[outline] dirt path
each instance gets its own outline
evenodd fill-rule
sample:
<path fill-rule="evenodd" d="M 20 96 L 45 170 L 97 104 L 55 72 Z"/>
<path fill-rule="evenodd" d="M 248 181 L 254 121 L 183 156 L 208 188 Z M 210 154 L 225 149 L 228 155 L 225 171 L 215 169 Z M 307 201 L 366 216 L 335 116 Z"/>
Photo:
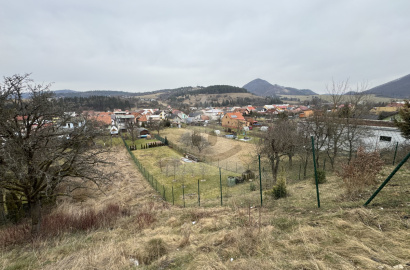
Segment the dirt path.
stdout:
<path fill-rule="evenodd" d="M 133 207 L 145 204 L 148 201 L 159 200 L 160 196 L 152 188 L 142 175 L 126 150 L 123 146 L 118 146 L 113 148 L 109 155 L 110 160 L 116 164 L 108 168 L 113 171 L 117 172 L 115 179 L 113 179 L 112 183 L 103 190 L 105 194 L 101 194 L 95 198 L 87 201 L 90 206 L 94 204 L 97 205 L 105 205 L 108 203 L 115 203 L 126 206 Z"/>

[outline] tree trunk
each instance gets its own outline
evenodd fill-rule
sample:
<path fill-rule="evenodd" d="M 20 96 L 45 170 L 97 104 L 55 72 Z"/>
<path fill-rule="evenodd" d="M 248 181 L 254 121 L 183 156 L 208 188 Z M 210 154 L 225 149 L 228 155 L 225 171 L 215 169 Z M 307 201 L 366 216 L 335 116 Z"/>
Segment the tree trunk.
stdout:
<path fill-rule="evenodd" d="M 271 167 L 273 183 L 272 184 L 276 183 L 275 182 L 276 177 L 275 174 L 275 160 L 273 156 L 272 155 L 269 159 Z M 249 163 L 248 165 L 248 171 L 249 169 Z"/>
<path fill-rule="evenodd" d="M 307 173 L 308 159 L 309 153 L 307 153 L 306 156 L 303 166 L 303 178 L 305 179 L 307 175 Z"/>
<path fill-rule="evenodd" d="M 4 204 L 5 204 L 4 197 L 4 193 L 3 189 L 0 189 L 0 225 L 2 225 L 6 223 L 5 209 Z"/>
<path fill-rule="evenodd" d="M 278 153 L 274 155 L 276 156 L 275 159 L 275 164 L 274 179 L 274 183 L 276 184 L 278 172 L 280 160 L 280 157 Z"/>
<path fill-rule="evenodd" d="M 292 168 L 293 166 L 293 161 L 292 157 L 293 159 L 293 154 L 288 154 L 289 164 L 289 168 Z"/>
<path fill-rule="evenodd" d="M 353 148 L 353 144 L 351 140 L 349 140 L 349 151 L 348 164 L 350 164 L 350 162 L 352 159 Z"/>
<path fill-rule="evenodd" d="M 42 220 L 41 211 L 41 202 L 39 198 L 37 198 L 31 203 L 30 207 L 30 211 L 32 222 L 32 226 L 31 231 L 32 235 L 36 235 L 40 232 L 41 224 L 41 218 Z"/>

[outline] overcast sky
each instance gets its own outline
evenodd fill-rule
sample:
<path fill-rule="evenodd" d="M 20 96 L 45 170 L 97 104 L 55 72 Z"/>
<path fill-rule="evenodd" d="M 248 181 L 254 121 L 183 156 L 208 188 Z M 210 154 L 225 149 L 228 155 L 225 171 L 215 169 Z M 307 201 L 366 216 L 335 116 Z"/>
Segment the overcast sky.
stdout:
<path fill-rule="evenodd" d="M 216 0 L 196 1 L 164 0 L 141 1 L 73 0 L 67 1 L 45 0 L 0 0 L 0 76 L 9 76 L 16 73 L 32 73 L 32 78 L 39 82 L 54 82 L 52 89 L 95 90 L 118 90 L 139 92 L 186 86 L 225 84 L 241 87 L 253 79 L 260 78 L 275 84 L 300 88 L 308 88 L 320 93 L 325 93 L 325 85 L 333 79 L 339 81 L 348 78 L 352 84 L 366 80 L 373 87 L 410 73 L 410 1 L 406 0 L 324 0 L 274 1 Z"/>

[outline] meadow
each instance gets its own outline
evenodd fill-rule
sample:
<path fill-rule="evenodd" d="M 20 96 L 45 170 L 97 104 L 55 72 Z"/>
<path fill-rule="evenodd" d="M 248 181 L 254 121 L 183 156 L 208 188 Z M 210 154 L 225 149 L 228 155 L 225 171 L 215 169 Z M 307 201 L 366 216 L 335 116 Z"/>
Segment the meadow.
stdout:
<path fill-rule="evenodd" d="M 78 222 L 72 224 L 89 224 L 82 220 L 92 209 L 96 213 L 111 213 L 112 217 L 90 226 L 68 228 L 57 222 L 46 225 L 50 233 L 38 238 L 20 238 L 24 224 L 2 226 L 0 234 L 0 269 L 228 269 L 408 269 L 410 261 L 409 233 L 410 223 L 410 167 L 406 164 L 366 208 L 362 205 L 395 167 L 387 162 L 377 177 L 377 184 L 367 188 L 356 197 L 349 196 L 341 178 L 329 172 L 326 183 L 319 185 L 321 204 L 318 208 L 314 182 L 311 174 L 305 179 L 289 176 L 287 183 L 288 197 L 276 200 L 264 193 L 263 204 L 261 208 L 259 191 L 249 191 L 249 183 L 227 188 L 233 196 L 235 188 L 242 186 L 248 188 L 234 196 L 227 197 L 222 207 L 218 206 L 217 189 L 219 171 L 216 166 L 197 163 L 185 163 L 185 175 L 180 154 L 166 146 L 132 151 L 164 185 L 195 184 L 204 177 L 200 207 L 195 196 L 187 202 L 185 209 L 180 203 L 173 205 L 168 198 L 164 201 L 161 193 L 156 192 L 139 171 L 120 141 L 116 140 L 109 157 L 117 163 L 111 168 L 119 173 L 116 180 L 99 192 L 90 190 L 85 194 L 87 199 L 61 198 L 56 208 L 45 214 L 45 220 L 52 220 L 53 215 Z M 224 154 L 227 147 L 239 150 L 232 156 L 222 155 L 221 163 L 227 160 L 241 162 L 246 167 L 254 158 L 245 158 L 247 153 L 252 152 L 251 144 L 220 138 L 211 148 L 215 153 Z M 159 166 L 160 159 L 169 160 L 176 159 L 180 164 L 174 182 L 173 165 L 168 165 L 168 177 L 165 166 Z M 187 130 L 163 130 L 168 139 L 176 138 Z M 201 166 L 207 170 L 202 178 Z M 206 184 L 212 192 L 205 194 Z"/>

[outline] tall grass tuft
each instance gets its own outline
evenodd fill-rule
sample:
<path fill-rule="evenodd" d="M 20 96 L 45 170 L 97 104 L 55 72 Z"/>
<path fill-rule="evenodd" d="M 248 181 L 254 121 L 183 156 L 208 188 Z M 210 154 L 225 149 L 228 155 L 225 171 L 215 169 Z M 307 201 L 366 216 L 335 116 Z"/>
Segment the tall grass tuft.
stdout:
<path fill-rule="evenodd" d="M 129 215 L 129 210 L 121 207 L 115 204 L 109 204 L 101 210 L 97 212 L 93 209 L 84 209 L 75 214 L 71 214 L 63 212 L 58 212 L 47 215 L 43 217 L 40 234 L 36 237 L 44 238 L 60 236 L 66 233 L 95 230 L 101 228 L 108 228 L 113 226 L 119 217 Z M 26 242 L 31 239 L 30 230 L 30 226 L 28 222 L 21 224 L 7 227 L 0 232 L 0 247 L 5 247 Z"/>
<path fill-rule="evenodd" d="M 154 261 L 160 258 L 168 253 L 165 243 L 162 238 L 154 238 L 150 240 L 149 240 L 145 247 L 144 251 L 144 255 L 142 259 L 143 263 L 147 265 L 151 264 Z"/>

